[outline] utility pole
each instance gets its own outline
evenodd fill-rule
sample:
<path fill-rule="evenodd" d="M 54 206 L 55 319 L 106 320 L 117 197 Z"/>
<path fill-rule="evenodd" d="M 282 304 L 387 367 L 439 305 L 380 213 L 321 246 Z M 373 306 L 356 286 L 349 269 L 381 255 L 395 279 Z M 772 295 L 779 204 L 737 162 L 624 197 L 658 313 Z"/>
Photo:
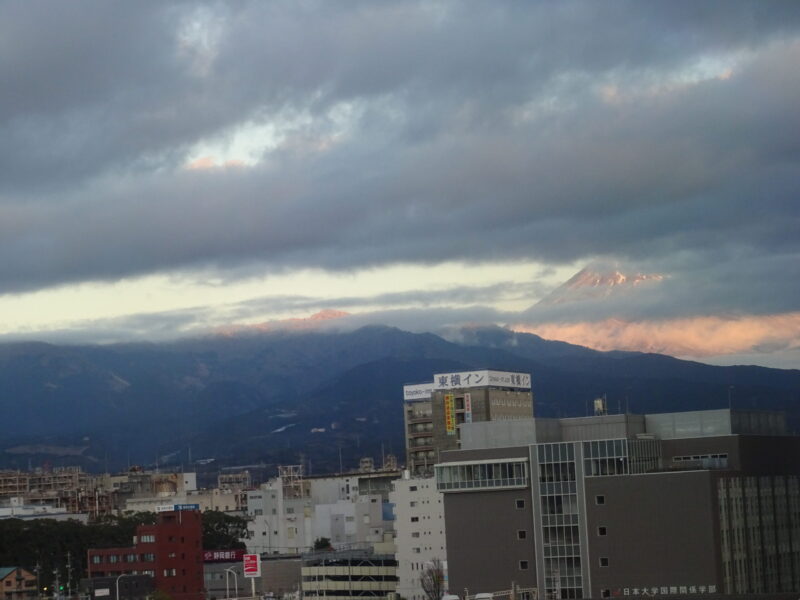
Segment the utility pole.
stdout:
<path fill-rule="evenodd" d="M 38 560 L 34 568 L 34 572 L 36 576 L 37 594 L 37 600 L 41 600 L 41 594 L 40 575 L 41 567 Z"/>
<path fill-rule="evenodd" d="M 71 553 L 72 552 L 68 551 L 67 556 L 67 586 L 68 598 L 72 598 L 71 580 L 72 576 L 71 565 Z"/>

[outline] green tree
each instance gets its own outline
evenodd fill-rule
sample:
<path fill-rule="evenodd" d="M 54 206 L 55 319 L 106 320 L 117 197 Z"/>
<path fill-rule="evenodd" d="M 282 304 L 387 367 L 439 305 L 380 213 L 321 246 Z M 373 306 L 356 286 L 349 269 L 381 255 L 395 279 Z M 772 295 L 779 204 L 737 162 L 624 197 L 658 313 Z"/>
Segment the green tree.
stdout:
<path fill-rule="evenodd" d="M 316 551 L 328 550 L 332 550 L 332 546 L 329 538 L 325 537 L 320 537 L 315 540 L 313 548 Z"/>
<path fill-rule="evenodd" d="M 247 521 L 243 518 L 231 515 L 218 511 L 205 511 L 202 515 L 203 537 L 203 548 L 211 550 L 236 549 L 244 549 L 247 545 L 241 540 L 247 536 Z"/>

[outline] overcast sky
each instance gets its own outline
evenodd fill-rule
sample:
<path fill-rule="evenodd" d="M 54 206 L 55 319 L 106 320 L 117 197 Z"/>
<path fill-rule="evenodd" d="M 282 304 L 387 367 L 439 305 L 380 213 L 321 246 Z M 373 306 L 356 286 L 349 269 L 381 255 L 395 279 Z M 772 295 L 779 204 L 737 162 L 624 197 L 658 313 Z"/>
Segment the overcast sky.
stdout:
<path fill-rule="evenodd" d="M 747 2 L 391 2 L 113 2 L 8 1 L 0 4 L 0 330 L 3 339 L 109 341 L 186 335 L 217 326 L 305 316 L 327 307 L 347 310 L 363 323 L 378 319 L 421 330 L 464 322 L 495 322 L 597 347 L 657 350 L 714 361 L 800 367 L 800 2 Z M 613 264 L 628 273 L 664 274 L 663 281 L 629 294 L 553 306 L 533 305 L 586 264 Z"/>

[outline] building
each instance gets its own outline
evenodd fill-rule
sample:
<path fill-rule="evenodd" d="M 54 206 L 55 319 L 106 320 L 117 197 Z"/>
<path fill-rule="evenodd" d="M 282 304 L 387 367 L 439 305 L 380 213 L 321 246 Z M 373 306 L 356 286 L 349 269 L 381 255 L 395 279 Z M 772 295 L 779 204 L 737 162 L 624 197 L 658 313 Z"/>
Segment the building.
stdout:
<path fill-rule="evenodd" d="M 366 597 L 389 600 L 391 594 L 395 593 L 397 582 L 397 562 L 393 554 L 377 552 L 371 548 L 310 553 L 303 556 L 301 571 L 303 598 L 310 600 L 322 600 L 331 596 Z"/>
<path fill-rule="evenodd" d="M 80 580 L 79 592 L 82 597 L 89 598 L 104 598 L 108 600 L 151 600 L 154 589 L 154 578 L 149 575 L 131 573 L 120 576 L 105 576 Z"/>
<path fill-rule="evenodd" d="M 400 471 L 375 471 L 305 477 L 299 465 L 279 467 L 279 476 L 253 490 L 247 492 L 249 524 L 248 529 L 249 538 L 245 541 L 250 552 L 276 554 L 299 554 L 312 548 L 316 539 L 327 538 L 336 547 L 381 541 L 386 533 L 392 530 L 392 514 L 388 499 L 392 481 L 401 477 Z"/>
<path fill-rule="evenodd" d="M 282 555 L 280 556 L 268 556 L 262 560 L 262 577 L 261 584 L 265 594 L 278 598 L 299 598 L 302 581 L 302 555 Z"/>
<path fill-rule="evenodd" d="M 437 468 L 437 488 L 444 493 L 450 589 L 472 593 L 508 589 L 511 583 L 538 588 L 542 598 L 576 598 L 659 595 L 679 597 L 707 594 L 761 594 L 770 598 L 797 597 L 800 586 L 800 437 L 786 435 L 785 420 L 775 413 L 721 410 L 647 415 L 610 415 L 569 419 L 536 419 L 515 423 L 481 423 L 465 429 L 463 450 L 444 453 Z"/>
<path fill-rule="evenodd" d="M 0 597 L 4 600 L 17 600 L 30 599 L 38 596 L 37 583 L 37 579 L 36 575 L 20 567 L 0 567 Z"/>
<path fill-rule="evenodd" d="M 447 562 L 443 494 L 437 490 L 434 478 L 411 478 L 407 476 L 394 482 L 394 490 L 390 496 L 395 515 L 395 539 L 398 574 L 397 594 L 407 600 L 427 600 L 420 581 L 421 573 L 438 563 L 444 571 L 446 588 L 446 568 Z"/>
<path fill-rule="evenodd" d="M 78 467 L 61 467 L 52 469 L 38 469 L 30 471 L 8 470 L 0 470 L 0 499 L 21 498 L 24 505 L 48 506 L 63 512 L 88 514 L 92 517 L 111 513 L 116 507 L 114 503 L 113 495 L 103 490 L 95 478 Z"/>
<path fill-rule="evenodd" d="M 201 513 L 194 507 L 174 506 L 172 510 L 157 513 L 157 522 L 153 525 L 139 525 L 131 547 L 100 549 L 91 549 L 88 553 L 88 574 L 90 579 L 131 574 L 148 575 L 153 577 L 155 589 L 165 592 L 175 600 L 202 600 L 204 595 L 202 532 Z"/>
<path fill-rule="evenodd" d="M 432 382 L 404 386 L 404 427 L 406 442 L 406 467 L 413 476 L 432 476 L 433 465 L 438 462 L 442 451 L 459 448 L 460 425 L 464 423 L 499 420 L 527 419 L 533 417 L 533 403 L 530 374 L 486 370 L 466 372 L 435 374 Z"/>
<path fill-rule="evenodd" d="M 57 520 L 75 520 L 87 524 L 89 515 L 86 513 L 75 513 L 69 512 L 65 509 L 47 504 L 26 504 L 24 498 L 20 497 L 11 497 L 6 499 L 0 499 L 0 519 L 6 519 L 10 518 L 26 520 L 39 519 L 43 518 Z"/>
<path fill-rule="evenodd" d="M 248 578 L 244 578 L 243 563 L 245 551 L 239 549 L 204 551 L 204 582 L 206 595 L 209 600 L 232 597 L 237 598 L 251 595 L 251 584 Z M 256 591 L 260 591 L 260 585 Z"/>

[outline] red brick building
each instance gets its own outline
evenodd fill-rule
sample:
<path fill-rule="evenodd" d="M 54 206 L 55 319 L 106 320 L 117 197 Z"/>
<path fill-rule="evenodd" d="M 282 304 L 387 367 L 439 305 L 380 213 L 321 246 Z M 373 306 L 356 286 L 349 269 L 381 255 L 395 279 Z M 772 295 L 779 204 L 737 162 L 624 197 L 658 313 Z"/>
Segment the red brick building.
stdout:
<path fill-rule="evenodd" d="M 123 574 L 141 574 L 153 576 L 155 589 L 162 591 L 175 600 L 204 600 L 202 532 L 201 513 L 196 510 L 178 510 L 158 513 L 156 525 L 139 525 L 131 547 L 100 549 L 89 549 L 88 554 L 88 578 L 105 577 L 117 577 Z"/>

